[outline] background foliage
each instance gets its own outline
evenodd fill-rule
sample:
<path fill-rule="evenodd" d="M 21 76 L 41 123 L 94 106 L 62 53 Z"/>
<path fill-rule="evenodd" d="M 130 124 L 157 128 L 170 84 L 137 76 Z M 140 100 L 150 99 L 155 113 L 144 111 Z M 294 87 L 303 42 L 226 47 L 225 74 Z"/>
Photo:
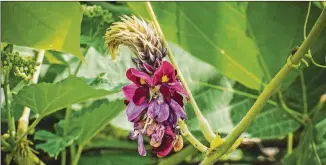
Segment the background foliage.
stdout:
<path fill-rule="evenodd" d="M 59 164 L 61 157 L 59 153 L 71 145 L 84 148 L 79 164 L 167 164 L 175 163 L 188 164 L 198 163 L 203 156 L 186 142 L 185 148 L 180 152 L 160 160 L 149 154 L 145 157 L 137 156 L 137 143 L 128 139 L 132 127 L 125 115 L 121 87 L 129 82 L 124 76 L 127 69 L 133 66 L 130 58 L 133 53 L 126 47 L 122 46 L 117 60 L 113 62 L 105 47 L 103 37 L 106 29 L 115 21 L 119 21 L 119 16 L 133 14 L 149 19 L 143 2 L 46 2 L 2 2 L 1 7 L 1 44 L 14 44 L 14 50 L 25 56 L 35 56 L 35 50 L 42 49 L 46 50 L 38 85 L 31 85 L 23 81 L 11 85 L 13 96 L 13 110 L 16 120 L 21 115 L 23 106 L 29 106 L 33 113 L 30 117 L 31 123 L 37 116 L 43 118 L 35 129 L 35 134 L 29 136 L 36 144 L 33 148 L 40 152 L 40 159 L 47 164 Z M 303 35 L 305 18 L 308 6 L 308 2 L 205 2 L 201 3 L 185 2 L 152 2 L 153 8 L 160 24 L 185 78 L 190 87 L 201 110 L 215 131 L 217 129 L 225 135 L 230 132 L 250 108 L 263 88 L 285 63 L 293 48 L 301 44 L 304 39 Z M 307 104 L 309 113 L 314 109 L 322 94 L 326 94 L 326 85 L 325 80 L 326 70 L 312 65 L 308 67 L 302 66 L 287 79 L 280 88 L 283 98 L 274 95 L 246 132 L 247 138 L 258 138 L 264 141 L 255 146 L 243 145 L 222 162 L 249 164 L 310 164 L 317 164 L 319 159 L 326 164 L 326 113 L 325 109 L 312 116 L 305 126 L 293 119 L 284 109 L 283 102 L 296 112 L 303 113 L 303 95 L 302 86 L 306 86 Z M 326 29 L 311 50 L 317 63 L 325 64 L 326 40 Z M 199 139 L 205 140 L 199 132 L 199 127 L 191 106 L 186 105 L 188 127 Z M 307 27 L 308 33 L 321 11 L 320 3 L 313 3 Z M 292 154 L 286 153 L 286 137 L 290 132 L 294 133 L 294 150 Z M 5 109 L 1 108 L 2 135 L 7 129 L 7 121 Z M 65 126 L 64 120 L 65 112 L 68 108 L 72 109 L 69 126 Z M 266 142 L 272 142 L 269 147 Z M 306 81 L 303 85 L 302 78 Z"/>

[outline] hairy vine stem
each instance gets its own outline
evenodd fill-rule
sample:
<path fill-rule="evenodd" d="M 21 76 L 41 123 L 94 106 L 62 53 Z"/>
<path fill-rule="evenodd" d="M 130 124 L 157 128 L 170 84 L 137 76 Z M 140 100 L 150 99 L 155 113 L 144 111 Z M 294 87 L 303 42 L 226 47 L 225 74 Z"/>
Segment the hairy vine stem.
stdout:
<path fill-rule="evenodd" d="M 24 107 L 22 115 L 19 120 L 18 122 L 17 135 L 20 136 L 27 132 L 28 126 L 29 124 L 30 108 L 26 107 Z M 35 71 L 31 80 L 32 85 L 33 84 L 37 84 L 40 73 L 41 68 L 42 64 L 44 58 L 45 50 L 39 50 L 36 60 L 37 64 L 38 63 L 40 64 L 36 67 L 36 71 Z"/>
<path fill-rule="evenodd" d="M 265 88 L 258 98 L 254 104 L 244 117 L 238 124 L 230 134 L 226 137 L 224 142 L 218 149 L 211 153 L 208 153 L 204 159 L 201 163 L 201 165 L 210 165 L 215 163 L 219 158 L 225 154 L 243 132 L 244 132 L 254 119 L 270 97 L 276 92 L 283 81 L 294 68 L 294 66 L 299 64 L 302 59 L 308 51 L 312 45 L 318 38 L 326 25 L 326 8 L 325 6 L 318 19 L 313 27 L 311 31 L 298 50 L 293 56 L 290 56 L 288 61 L 283 67 Z"/>
<path fill-rule="evenodd" d="M 189 101 L 191 104 L 194 110 L 196 116 L 198 120 L 201 132 L 202 132 L 206 139 L 210 142 L 215 138 L 215 135 L 212 129 L 207 120 L 202 114 L 186 82 L 182 74 L 182 73 L 177 64 L 172 53 L 172 51 L 168 45 L 168 43 L 159 24 L 151 5 L 150 1 L 146 1 L 146 7 L 149 14 L 156 30 L 162 39 L 164 45 L 167 49 L 167 54 L 172 64 L 175 68 L 177 71 L 178 76 L 189 97 Z"/>

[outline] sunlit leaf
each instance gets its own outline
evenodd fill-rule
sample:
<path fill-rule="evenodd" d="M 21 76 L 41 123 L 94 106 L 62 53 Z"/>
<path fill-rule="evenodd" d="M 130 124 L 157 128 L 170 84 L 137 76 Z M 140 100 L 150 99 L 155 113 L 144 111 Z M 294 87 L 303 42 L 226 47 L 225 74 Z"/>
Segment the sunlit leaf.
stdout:
<path fill-rule="evenodd" d="M 53 50 L 70 53 L 83 60 L 85 60 L 80 50 L 80 29 L 82 17 L 81 8 L 79 2 L 5 2 L 1 4 L 1 18 L 2 22 L 1 26 L 2 42 L 10 43 L 22 46 L 27 46 L 40 49 Z"/>

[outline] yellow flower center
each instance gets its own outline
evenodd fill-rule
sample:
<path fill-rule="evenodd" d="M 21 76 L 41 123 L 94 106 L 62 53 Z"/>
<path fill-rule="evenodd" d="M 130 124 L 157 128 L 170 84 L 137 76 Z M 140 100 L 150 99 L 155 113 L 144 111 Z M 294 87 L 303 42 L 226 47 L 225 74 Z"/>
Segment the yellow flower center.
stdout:
<path fill-rule="evenodd" d="M 140 84 L 142 85 L 146 84 L 146 83 L 144 79 L 140 79 Z"/>
<path fill-rule="evenodd" d="M 169 81 L 169 78 L 165 75 L 164 74 L 161 80 L 162 83 L 165 83 Z"/>

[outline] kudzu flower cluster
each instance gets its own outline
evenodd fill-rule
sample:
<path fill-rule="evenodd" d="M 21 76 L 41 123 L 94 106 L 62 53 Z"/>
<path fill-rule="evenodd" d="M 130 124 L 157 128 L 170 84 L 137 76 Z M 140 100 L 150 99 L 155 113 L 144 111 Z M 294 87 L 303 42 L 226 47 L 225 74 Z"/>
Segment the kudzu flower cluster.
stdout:
<path fill-rule="evenodd" d="M 184 108 L 184 97 L 188 96 L 177 76 L 174 67 L 167 61 L 162 60 L 166 55 L 166 51 L 159 36 L 151 24 L 137 18 L 124 16 L 121 22 L 114 23 L 106 33 L 106 42 L 114 59 L 117 54 L 117 50 L 120 44 L 127 45 L 134 53 L 137 56 L 132 59 L 137 68 L 131 68 L 126 71 L 126 76 L 132 83 L 123 87 L 122 91 L 125 96 L 126 112 L 129 121 L 133 123 L 134 127 L 131 138 L 138 141 L 138 151 L 140 155 L 145 156 L 146 152 L 144 145 L 144 137 L 149 137 L 153 152 L 159 157 L 167 156 L 173 150 L 176 152 L 181 150 L 183 146 L 183 139 L 180 134 L 180 130 L 178 126 L 178 120 L 183 120 L 187 118 Z"/>
<path fill-rule="evenodd" d="M 110 23 L 113 21 L 112 17 L 112 13 L 111 13 L 107 10 L 102 9 L 102 7 L 100 6 L 95 5 L 91 6 L 85 5 L 81 5 L 83 13 L 83 15 L 91 19 L 96 19 L 97 17 L 100 21 L 100 25 L 102 25 Z"/>
<path fill-rule="evenodd" d="M 1 57 L 2 71 L 4 74 L 12 74 L 18 77 L 22 78 L 27 81 L 31 79 L 33 74 L 36 71 L 36 67 L 39 65 L 34 58 L 28 57 L 24 57 L 20 56 L 18 52 L 14 53 L 9 53 L 5 51 L 1 51 Z"/>

